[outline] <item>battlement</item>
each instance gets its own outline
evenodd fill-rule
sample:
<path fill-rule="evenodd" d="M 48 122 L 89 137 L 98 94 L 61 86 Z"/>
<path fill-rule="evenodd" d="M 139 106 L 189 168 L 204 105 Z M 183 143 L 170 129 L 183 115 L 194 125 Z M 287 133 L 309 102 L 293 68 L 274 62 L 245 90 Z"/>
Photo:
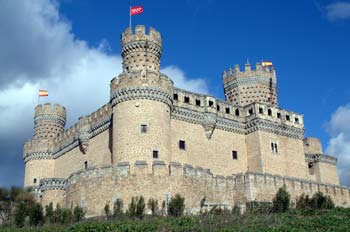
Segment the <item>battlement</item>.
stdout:
<path fill-rule="evenodd" d="M 254 70 L 252 69 L 250 64 L 245 64 L 244 69 L 245 70 L 241 70 L 240 66 L 237 64 L 232 68 L 231 68 L 223 73 L 223 77 L 224 83 L 238 78 L 257 77 L 264 77 L 270 79 L 270 78 L 276 81 L 276 73 L 274 67 L 263 67 L 261 63 L 260 62 L 256 63 L 256 69 Z"/>
<path fill-rule="evenodd" d="M 150 26 L 149 33 L 146 32 L 146 29 L 144 25 L 137 25 L 135 28 L 135 32 L 132 31 L 132 28 L 128 28 L 123 32 L 121 37 L 122 39 L 122 46 L 124 46 L 129 43 L 137 41 L 145 41 L 152 42 L 161 46 L 162 41 L 161 34 L 155 29 L 151 27 Z"/>
<path fill-rule="evenodd" d="M 65 107 L 62 106 L 58 104 L 51 105 L 50 103 L 45 103 L 44 105 L 40 104 L 35 107 L 35 117 L 39 116 L 40 115 L 56 115 L 61 117 L 65 119 L 66 117 L 66 111 Z"/>
<path fill-rule="evenodd" d="M 245 106 L 242 106 L 215 98 L 209 95 L 199 94 L 184 90 L 175 88 L 173 98 L 175 107 L 185 108 L 192 111 L 203 112 L 212 112 L 225 119 L 237 121 L 244 123 L 248 122 L 257 118 L 264 119 L 270 121 L 276 122 L 299 128 L 303 128 L 303 115 L 269 105 L 265 103 L 254 102 Z"/>

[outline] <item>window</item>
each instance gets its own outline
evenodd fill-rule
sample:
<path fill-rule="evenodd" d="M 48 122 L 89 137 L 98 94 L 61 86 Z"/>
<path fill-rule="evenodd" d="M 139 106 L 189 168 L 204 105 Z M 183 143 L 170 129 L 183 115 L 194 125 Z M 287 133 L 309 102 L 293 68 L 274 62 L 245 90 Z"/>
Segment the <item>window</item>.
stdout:
<path fill-rule="evenodd" d="M 268 109 L 268 116 L 272 116 L 272 110 L 270 109 Z"/>
<path fill-rule="evenodd" d="M 196 100 L 196 106 L 200 106 L 201 105 L 201 101 L 197 99 Z"/>
<path fill-rule="evenodd" d="M 235 115 L 238 116 L 240 115 L 239 110 L 237 108 L 235 111 Z"/>
<path fill-rule="evenodd" d="M 312 162 L 308 163 L 308 167 L 309 173 L 310 175 L 314 175 L 314 163 L 310 163 Z"/>
<path fill-rule="evenodd" d="M 159 157 L 159 152 L 157 150 L 153 150 L 152 154 L 154 159 L 158 159 Z"/>
<path fill-rule="evenodd" d="M 179 147 L 181 150 L 185 150 L 185 145 L 186 147 L 185 142 L 186 141 L 181 140 L 179 140 Z"/>
<path fill-rule="evenodd" d="M 33 180 L 34 185 L 35 184 L 37 183 L 37 179 L 35 177 Z"/>
<path fill-rule="evenodd" d="M 175 99 L 173 100 L 178 100 L 178 94 L 174 94 L 173 98 Z"/>
<path fill-rule="evenodd" d="M 227 107 L 225 110 L 226 114 L 230 114 L 230 108 Z"/>
<path fill-rule="evenodd" d="M 212 107 L 213 105 L 213 101 L 209 101 L 209 106 Z"/>
<path fill-rule="evenodd" d="M 233 150 L 232 153 L 232 158 L 233 160 L 237 160 L 238 159 L 238 155 L 237 151 Z"/>
<path fill-rule="evenodd" d="M 220 111 L 220 106 L 218 104 L 216 108 L 217 108 L 217 111 Z"/>
<path fill-rule="evenodd" d="M 143 124 L 141 126 L 141 133 L 147 133 L 147 125 Z"/>
<path fill-rule="evenodd" d="M 262 114 L 263 114 L 263 108 L 259 108 L 259 113 Z"/>
<path fill-rule="evenodd" d="M 88 166 L 88 161 L 85 161 L 84 164 L 84 169 L 87 170 Z"/>
<path fill-rule="evenodd" d="M 290 121 L 290 116 L 288 115 L 286 115 L 286 120 L 289 121 Z"/>
<path fill-rule="evenodd" d="M 299 124 L 299 118 L 296 117 L 295 119 L 295 123 Z"/>
<path fill-rule="evenodd" d="M 190 98 L 186 96 L 184 98 L 184 102 L 187 103 L 191 102 L 190 101 Z"/>
<path fill-rule="evenodd" d="M 281 113 L 277 113 L 277 118 L 281 119 L 279 118 L 281 118 Z"/>
<path fill-rule="evenodd" d="M 252 115 L 253 113 L 253 109 L 249 109 L 249 112 L 248 110 L 249 115 Z"/>
<path fill-rule="evenodd" d="M 271 152 L 274 153 L 278 154 L 278 144 L 275 142 L 271 142 Z"/>

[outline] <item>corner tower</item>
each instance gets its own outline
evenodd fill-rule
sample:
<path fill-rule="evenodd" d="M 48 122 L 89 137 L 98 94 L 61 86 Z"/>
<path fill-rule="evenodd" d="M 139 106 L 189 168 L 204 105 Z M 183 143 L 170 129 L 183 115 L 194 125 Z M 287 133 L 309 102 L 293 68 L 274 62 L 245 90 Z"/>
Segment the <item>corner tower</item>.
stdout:
<path fill-rule="evenodd" d="M 173 107 L 172 97 L 173 93 L 173 82 L 165 75 L 160 72 L 160 62 L 162 51 L 162 41 L 160 33 L 151 27 L 147 34 L 144 26 L 137 26 L 134 33 L 131 28 L 126 29 L 121 37 L 121 43 L 122 47 L 121 52 L 123 60 L 123 72 L 111 81 L 111 86 L 110 99 L 113 109 L 113 163 L 144 161 L 150 163 L 154 160 L 170 161 L 170 113 Z"/>
<path fill-rule="evenodd" d="M 263 67 L 260 62 L 256 64 L 256 69 L 252 71 L 250 63 L 245 65 L 245 70 L 241 72 L 239 65 L 235 65 L 233 69 L 231 68 L 223 73 L 223 79 L 224 89 L 226 101 L 242 106 L 244 106 L 254 102 L 258 102 L 271 105 L 272 106 L 278 106 L 277 98 L 276 83 L 276 75 L 275 71 L 273 67 Z"/>
<path fill-rule="evenodd" d="M 25 143 L 23 157 L 25 164 L 25 180 L 24 187 L 38 186 L 41 180 L 45 178 L 50 178 L 54 177 L 54 161 L 52 155 L 52 140 L 61 134 L 64 130 L 66 122 L 66 109 L 58 104 L 52 105 L 48 103 L 36 106 L 34 118 L 34 139 Z"/>

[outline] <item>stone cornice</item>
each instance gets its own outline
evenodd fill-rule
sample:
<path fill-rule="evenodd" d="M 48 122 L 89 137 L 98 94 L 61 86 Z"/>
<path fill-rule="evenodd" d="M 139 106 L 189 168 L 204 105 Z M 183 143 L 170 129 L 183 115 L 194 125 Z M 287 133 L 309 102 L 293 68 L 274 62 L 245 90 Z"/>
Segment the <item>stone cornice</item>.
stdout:
<path fill-rule="evenodd" d="M 159 57 L 161 56 L 162 52 L 162 48 L 159 44 L 146 40 L 135 40 L 137 41 L 133 41 L 124 45 L 123 45 L 121 54 L 123 58 L 124 57 L 125 57 L 127 53 L 138 51 L 145 51 L 146 48 L 148 53 L 149 51 Z"/>
<path fill-rule="evenodd" d="M 65 118 L 59 115 L 55 114 L 41 114 L 34 117 L 35 124 L 36 123 L 38 123 L 40 121 L 51 121 L 53 122 L 58 123 L 63 126 L 64 126 L 66 121 Z"/>
<path fill-rule="evenodd" d="M 285 124 L 281 124 L 276 122 L 274 122 L 259 118 L 255 118 L 247 122 L 246 127 L 246 134 L 249 134 L 254 132 L 260 130 L 280 135 L 296 139 L 303 139 L 304 137 L 304 129 L 299 128 L 291 126 Z"/>
<path fill-rule="evenodd" d="M 42 192 L 44 192 L 48 190 L 61 190 L 65 191 L 67 188 L 67 179 L 61 178 L 47 178 L 41 180 L 39 186 L 39 190 Z"/>
<path fill-rule="evenodd" d="M 224 84 L 224 88 L 229 87 L 233 87 L 245 85 L 254 85 L 258 83 L 262 82 L 266 84 L 270 84 L 270 78 L 268 78 L 264 76 L 253 76 L 251 77 L 237 78 L 230 81 Z M 276 84 L 275 80 L 272 79 L 274 85 Z"/>
<path fill-rule="evenodd" d="M 337 166 L 337 158 L 335 157 L 330 156 L 322 154 L 305 154 L 305 161 L 308 162 L 318 162 L 325 163 Z"/>
<path fill-rule="evenodd" d="M 172 96 L 167 92 L 157 87 L 127 87 L 120 89 L 112 90 L 110 99 L 112 103 L 113 106 L 119 103 L 132 100 L 140 99 L 144 99 L 156 101 L 161 102 L 167 104 L 171 109 L 172 107 Z"/>
<path fill-rule="evenodd" d="M 37 152 L 30 152 L 25 154 L 23 158 L 25 163 L 32 160 L 41 160 L 45 159 L 50 160 L 48 159 L 53 159 L 52 153 L 50 152 L 39 151 Z"/>

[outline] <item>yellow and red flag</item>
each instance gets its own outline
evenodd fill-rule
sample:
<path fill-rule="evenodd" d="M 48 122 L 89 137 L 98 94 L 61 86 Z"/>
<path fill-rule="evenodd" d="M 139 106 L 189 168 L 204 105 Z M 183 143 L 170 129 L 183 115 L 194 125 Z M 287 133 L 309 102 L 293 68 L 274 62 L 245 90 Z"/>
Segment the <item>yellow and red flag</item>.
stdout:
<path fill-rule="evenodd" d="M 144 8 L 141 6 L 134 6 L 130 7 L 130 14 L 131 16 L 143 13 L 144 12 Z"/>
<path fill-rule="evenodd" d="M 39 90 L 39 97 L 43 97 L 48 96 L 48 91 L 46 90 Z"/>
<path fill-rule="evenodd" d="M 273 65 L 274 64 L 270 61 L 262 61 L 261 63 L 263 67 L 272 67 Z"/>

